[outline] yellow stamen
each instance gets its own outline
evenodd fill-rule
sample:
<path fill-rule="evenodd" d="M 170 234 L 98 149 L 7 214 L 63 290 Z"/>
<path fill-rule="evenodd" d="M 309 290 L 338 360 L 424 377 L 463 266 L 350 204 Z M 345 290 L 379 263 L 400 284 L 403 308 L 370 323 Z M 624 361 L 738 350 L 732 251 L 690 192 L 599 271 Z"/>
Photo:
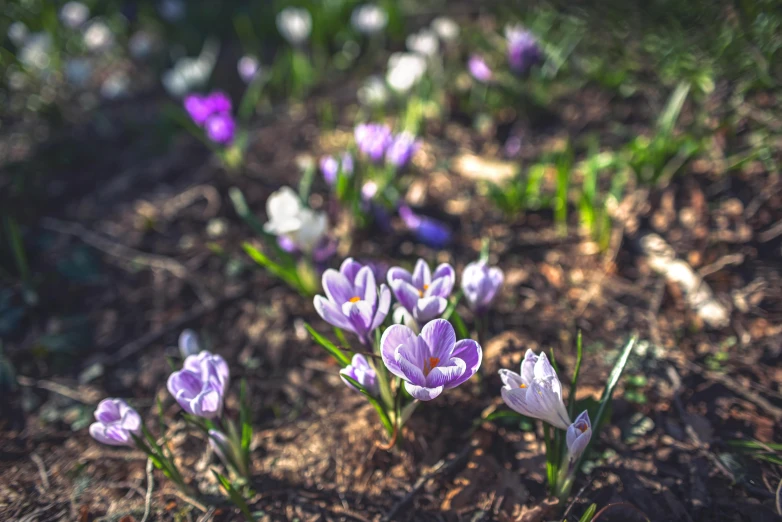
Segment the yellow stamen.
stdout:
<path fill-rule="evenodd" d="M 426 290 L 428 290 L 429 286 L 428 284 L 424 284 L 423 286 L 423 290 L 419 290 L 419 297 L 423 297 Z"/>
<path fill-rule="evenodd" d="M 519 388 L 523 389 L 528 387 L 527 386 L 527 385 L 523 383 L 520 383 Z"/>
<path fill-rule="evenodd" d="M 584 422 L 579 422 L 575 427 L 582 433 L 586 432 L 589 428 L 589 426 Z"/>
<path fill-rule="evenodd" d="M 349 302 L 354 303 L 355 303 L 361 300 L 360 297 L 356 296 L 350 298 Z"/>
<path fill-rule="evenodd" d="M 429 357 L 427 362 L 425 362 L 424 367 L 424 375 L 427 376 L 431 371 L 434 367 L 436 367 L 440 360 L 439 358 L 435 357 Z"/>

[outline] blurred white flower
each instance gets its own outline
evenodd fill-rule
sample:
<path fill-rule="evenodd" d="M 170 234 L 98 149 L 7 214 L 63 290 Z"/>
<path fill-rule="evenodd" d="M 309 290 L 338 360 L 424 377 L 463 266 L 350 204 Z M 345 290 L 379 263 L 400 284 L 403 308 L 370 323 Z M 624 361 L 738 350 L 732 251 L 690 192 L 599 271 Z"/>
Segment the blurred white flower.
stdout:
<path fill-rule="evenodd" d="M 367 35 L 371 35 L 376 34 L 384 30 L 388 22 L 388 15 L 384 9 L 374 4 L 365 4 L 355 8 L 352 13 L 351 18 L 351 23 L 356 30 L 361 33 Z"/>
<path fill-rule="evenodd" d="M 394 53 L 389 58 L 386 79 L 387 84 L 394 90 L 400 93 L 404 93 L 410 90 L 421 78 L 426 71 L 427 67 L 426 59 L 419 54 L 413 53 Z"/>
<path fill-rule="evenodd" d="M 439 37 L 444 42 L 451 42 L 458 38 L 460 31 L 459 25 L 452 19 L 447 17 L 438 17 L 433 20 L 431 24 L 432 29 Z"/>
<path fill-rule="evenodd" d="M 439 41 L 435 32 L 428 29 L 423 29 L 416 33 L 410 34 L 406 40 L 406 45 L 409 50 L 428 57 L 434 56 L 439 50 Z"/>
<path fill-rule="evenodd" d="M 309 253 L 318 245 L 325 236 L 327 229 L 327 218 L 325 212 L 316 212 L 304 206 L 296 193 L 289 187 L 283 187 L 270 196 L 266 204 L 269 221 L 264 225 L 264 230 L 269 233 L 288 238 L 301 250 Z"/>
<path fill-rule="evenodd" d="M 175 22 L 182 19 L 185 15 L 186 7 L 184 0 L 162 0 L 157 8 L 164 19 L 170 22 Z"/>
<path fill-rule="evenodd" d="M 89 18 L 89 8 L 83 3 L 75 1 L 69 1 L 63 5 L 59 13 L 60 19 L 64 25 L 72 29 L 78 28 L 80 26 Z"/>
<path fill-rule="evenodd" d="M 309 12 L 304 8 L 287 7 L 278 13 L 276 19 L 276 23 L 279 33 L 292 45 L 297 46 L 306 42 L 310 35 L 312 27 L 312 18 Z"/>
<path fill-rule="evenodd" d="M 237 63 L 237 68 L 239 75 L 245 83 L 250 83 L 261 71 L 260 63 L 255 56 L 245 55 L 240 58 Z"/>
<path fill-rule="evenodd" d="M 33 69 L 43 70 L 48 68 L 51 62 L 50 57 L 50 51 L 52 47 L 52 39 L 50 34 L 45 32 L 39 32 L 28 35 L 18 53 L 18 59 L 26 68 Z"/>
<path fill-rule="evenodd" d="M 11 24 L 8 29 L 7 34 L 8 38 L 18 47 L 22 46 L 27 38 L 29 33 L 28 29 L 24 23 L 18 21 Z"/>
<path fill-rule="evenodd" d="M 369 76 L 364 82 L 357 92 L 357 98 L 362 105 L 370 107 L 382 106 L 386 103 L 389 97 L 389 92 L 383 79 L 377 76 Z"/>
<path fill-rule="evenodd" d="M 83 32 L 83 39 L 86 46 L 90 51 L 98 51 L 103 50 L 110 46 L 114 43 L 114 36 L 111 30 L 106 23 L 101 20 L 92 20 Z"/>
<path fill-rule="evenodd" d="M 122 71 L 113 73 L 101 84 L 100 92 L 103 97 L 107 99 L 116 99 L 124 96 L 127 94 L 130 80 L 126 72 Z"/>
<path fill-rule="evenodd" d="M 66 80 L 74 86 L 78 88 L 83 88 L 89 80 L 92 74 L 92 65 L 89 59 L 83 58 L 73 58 L 67 60 L 64 65 L 64 72 Z"/>
<path fill-rule="evenodd" d="M 151 53 L 155 43 L 154 37 L 148 32 L 143 30 L 138 30 L 130 38 L 128 44 L 130 55 L 138 60 L 146 57 Z"/>
<path fill-rule="evenodd" d="M 209 38 L 205 43 L 200 55 L 196 58 L 190 57 L 184 57 L 177 60 L 172 68 L 164 72 L 161 77 L 161 81 L 169 94 L 175 97 L 181 97 L 196 89 L 205 85 L 214 68 L 219 50 L 219 43 L 215 40 Z"/>

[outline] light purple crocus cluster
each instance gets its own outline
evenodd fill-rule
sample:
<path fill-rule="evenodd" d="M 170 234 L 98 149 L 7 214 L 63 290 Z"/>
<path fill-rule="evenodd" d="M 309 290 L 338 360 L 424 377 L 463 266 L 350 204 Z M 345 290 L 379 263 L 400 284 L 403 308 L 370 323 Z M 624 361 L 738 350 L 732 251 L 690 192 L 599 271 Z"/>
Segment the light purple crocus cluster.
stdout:
<path fill-rule="evenodd" d="M 186 413 L 200 417 L 212 419 L 220 416 L 222 412 L 224 396 L 227 390 L 229 379 L 229 368 L 224 359 L 207 351 L 203 351 L 195 355 L 190 355 L 185 359 L 182 370 L 171 373 L 166 387 Z"/>
<path fill-rule="evenodd" d="M 380 326 L 388 314 L 391 301 L 391 293 L 384 283 L 378 289 L 372 268 L 348 258 L 342 264 L 339 271 L 329 269 L 323 273 L 322 282 L 326 297 L 318 295 L 314 299 L 314 306 L 319 315 L 327 322 L 344 330 L 350 331 L 358 336 L 361 343 L 366 344 L 370 342 L 372 332 Z"/>
<path fill-rule="evenodd" d="M 207 95 L 191 94 L 184 99 L 184 107 L 193 121 L 199 126 L 203 128 L 207 136 L 211 141 L 223 145 L 228 145 L 233 141 L 236 129 L 236 123 L 231 113 L 232 105 L 230 98 L 224 93 L 215 91 Z"/>
<path fill-rule="evenodd" d="M 397 300 L 412 316 L 418 324 L 422 325 L 439 316 L 444 312 L 448 304 L 447 300 L 453 289 L 455 282 L 455 272 L 452 266 L 446 263 L 440 264 L 433 273 L 428 265 L 423 259 L 418 259 L 412 274 L 408 271 L 400 267 L 392 267 L 387 274 L 387 280 Z"/>
<path fill-rule="evenodd" d="M 360 152 L 366 156 L 373 162 L 378 163 L 385 159 L 386 163 L 399 170 L 407 165 L 420 144 L 410 132 L 404 132 L 394 135 L 388 125 L 375 123 L 363 123 L 356 126 L 354 133 L 356 144 Z"/>
<path fill-rule="evenodd" d="M 505 32 L 507 43 L 508 62 L 511 69 L 518 74 L 525 74 L 534 65 L 542 61 L 543 56 L 540 47 L 536 38 L 531 32 L 517 25 L 506 27 Z"/>
<path fill-rule="evenodd" d="M 339 160 L 338 159 L 330 155 L 322 157 L 319 162 L 319 167 L 324 179 L 329 186 L 334 185 L 340 172 L 347 176 L 351 176 L 353 173 L 354 166 L 352 157 L 349 152 L 344 152 Z"/>
<path fill-rule="evenodd" d="M 480 366 L 482 358 L 482 349 L 478 343 L 470 339 L 456 341 L 454 329 L 448 321 L 443 319 L 435 319 L 425 325 L 418 337 L 409 327 L 402 325 L 392 325 L 384 333 L 381 339 L 381 354 L 383 362 L 390 372 L 404 380 L 406 390 L 416 399 L 426 401 L 436 398 L 443 390 L 453 388 L 465 382 L 474 375 Z"/>

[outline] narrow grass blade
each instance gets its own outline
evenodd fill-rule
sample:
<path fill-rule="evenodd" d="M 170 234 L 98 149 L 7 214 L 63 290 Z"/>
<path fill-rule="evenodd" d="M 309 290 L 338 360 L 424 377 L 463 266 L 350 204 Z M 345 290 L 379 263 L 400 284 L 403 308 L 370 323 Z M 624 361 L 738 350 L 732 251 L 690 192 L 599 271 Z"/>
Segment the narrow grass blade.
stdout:
<path fill-rule="evenodd" d="M 574 418 L 576 398 L 577 383 L 582 362 L 582 332 L 579 330 L 577 334 L 577 359 L 572 378 L 568 402 L 568 412 L 571 419 Z"/>
<path fill-rule="evenodd" d="M 16 220 L 11 217 L 6 217 L 4 221 L 6 231 L 16 265 L 20 276 L 25 284 L 29 286 L 30 280 L 30 271 L 21 236 Z"/>
<path fill-rule="evenodd" d="M 458 293 L 453 296 L 449 304 L 441 317 L 444 319 L 449 320 L 454 312 L 463 295 L 462 291 L 459 289 Z"/>
<path fill-rule="evenodd" d="M 247 383 L 245 379 L 242 379 L 240 387 L 240 412 L 241 434 L 241 447 L 244 457 L 248 456 L 252 437 L 252 428 L 250 416 L 250 408 L 247 399 Z"/>
<path fill-rule="evenodd" d="M 330 341 L 317 332 L 307 323 L 303 324 L 307 330 L 315 341 L 323 347 L 328 352 L 344 367 L 350 365 L 350 358 L 340 349 Z"/>
<path fill-rule="evenodd" d="M 451 316 L 451 322 L 456 332 L 458 339 L 466 339 L 470 338 L 470 334 L 468 329 L 466 325 L 458 313 L 459 312 L 454 312 Z"/>
<path fill-rule="evenodd" d="M 232 204 L 238 216 L 260 236 L 265 236 L 266 234 L 261 223 L 256 216 L 252 212 L 247 204 L 242 192 L 236 187 L 231 187 L 228 192 Z"/>
<path fill-rule="evenodd" d="M 610 373 L 603 393 L 598 411 L 592 422 L 595 427 L 595 434 L 599 431 L 606 410 L 608 405 L 611 401 L 614 390 L 617 385 L 631 354 L 637 339 L 633 335 L 626 343 L 621 352 L 619 357 Z M 593 436 L 593 441 L 596 439 Z"/>
<path fill-rule="evenodd" d="M 681 81 L 677 86 L 671 95 L 657 123 L 660 132 L 666 134 L 670 134 L 677 120 L 690 89 L 690 84 L 685 81 Z"/>
<path fill-rule="evenodd" d="M 287 268 L 273 261 L 256 247 L 245 241 L 242 246 L 245 252 L 249 255 L 251 259 L 277 277 L 281 279 L 291 286 L 296 290 L 300 292 L 304 292 L 295 269 Z"/>
<path fill-rule="evenodd" d="M 238 491 L 225 476 L 214 470 L 212 470 L 213 474 L 227 492 L 231 500 L 237 508 L 239 508 L 248 522 L 254 522 L 255 520 L 246 502 L 246 501 Z"/>
<path fill-rule="evenodd" d="M 357 381 L 351 377 L 346 375 L 341 375 L 341 377 L 345 379 L 363 394 L 364 394 L 369 401 L 375 408 L 378 412 L 381 422 L 389 435 L 392 436 L 394 430 L 394 426 L 390 419 L 386 410 L 372 394 L 370 394 L 368 390 Z"/>
<path fill-rule="evenodd" d="M 597 504 L 593 503 L 587 509 L 584 513 L 579 520 L 579 522 L 591 522 L 594 516 L 597 509 Z"/>

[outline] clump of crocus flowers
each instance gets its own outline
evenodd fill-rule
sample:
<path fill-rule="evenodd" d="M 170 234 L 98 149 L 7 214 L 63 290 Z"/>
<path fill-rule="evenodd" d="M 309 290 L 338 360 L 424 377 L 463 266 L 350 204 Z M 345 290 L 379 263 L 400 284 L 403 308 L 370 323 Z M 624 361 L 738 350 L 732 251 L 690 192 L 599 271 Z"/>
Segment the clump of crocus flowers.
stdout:
<path fill-rule="evenodd" d="M 231 113 L 232 105 L 230 98 L 224 93 L 217 91 L 207 95 L 191 94 L 184 98 L 184 107 L 193 122 L 204 129 L 205 134 L 210 141 L 220 145 L 229 145 L 233 142 L 236 131 L 236 122 Z"/>

